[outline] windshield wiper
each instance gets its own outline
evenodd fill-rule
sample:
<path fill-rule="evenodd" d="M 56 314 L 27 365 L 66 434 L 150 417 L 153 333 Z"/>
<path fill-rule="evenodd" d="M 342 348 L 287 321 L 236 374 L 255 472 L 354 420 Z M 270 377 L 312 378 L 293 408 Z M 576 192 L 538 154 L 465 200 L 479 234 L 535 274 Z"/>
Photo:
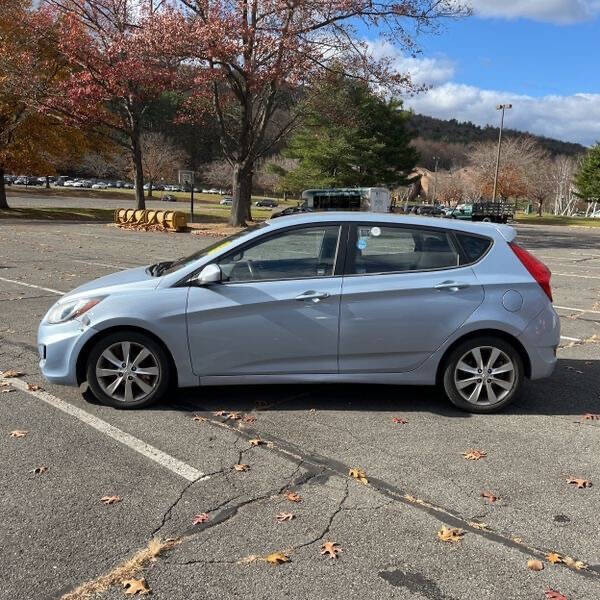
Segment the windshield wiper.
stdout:
<path fill-rule="evenodd" d="M 158 277 L 165 271 L 170 268 L 174 261 L 163 261 L 149 266 L 146 270 L 147 273 L 154 277 Z"/>

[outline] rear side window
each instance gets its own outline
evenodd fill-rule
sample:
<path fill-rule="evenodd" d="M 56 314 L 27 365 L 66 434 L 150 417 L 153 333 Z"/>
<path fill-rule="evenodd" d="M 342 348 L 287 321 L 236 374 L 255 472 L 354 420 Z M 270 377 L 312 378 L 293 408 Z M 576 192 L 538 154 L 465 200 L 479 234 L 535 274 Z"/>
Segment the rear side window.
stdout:
<path fill-rule="evenodd" d="M 357 225 L 355 238 L 350 249 L 351 261 L 350 274 L 379 274 L 451 268 L 459 265 L 460 256 L 452 241 L 449 233 L 443 231 L 390 226 Z"/>
<path fill-rule="evenodd" d="M 455 232 L 456 237 L 462 248 L 465 254 L 465 258 L 460 262 L 463 264 L 471 264 L 478 261 L 482 257 L 484 256 L 492 244 L 492 240 L 488 238 L 463 233 Z"/>

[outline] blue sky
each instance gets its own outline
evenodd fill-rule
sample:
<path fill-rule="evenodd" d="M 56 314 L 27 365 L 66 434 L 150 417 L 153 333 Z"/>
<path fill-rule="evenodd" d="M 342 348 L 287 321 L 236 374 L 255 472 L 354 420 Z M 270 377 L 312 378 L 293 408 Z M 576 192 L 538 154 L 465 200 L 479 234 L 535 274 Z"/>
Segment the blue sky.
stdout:
<path fill-rule="evenodd" d="M 472 121 L 482 125 L 497 122 L 496 103 L 511 102 L 516 106 L 507 117 L 507 126 L 590 145 L 600 140 L 600 0 L 471 0 L 476 16 L 456 21 L 447 21 L 440 35 L 422 35 L 419 40 L 422 52 L 415 61 L 382 42 L 373 42 L 377 53 L 394 55 L 400 69 L 412 71 L 415 81 L 431 85 L 430 91 L 405 102 L 416 111 L 438 117 Z"/>

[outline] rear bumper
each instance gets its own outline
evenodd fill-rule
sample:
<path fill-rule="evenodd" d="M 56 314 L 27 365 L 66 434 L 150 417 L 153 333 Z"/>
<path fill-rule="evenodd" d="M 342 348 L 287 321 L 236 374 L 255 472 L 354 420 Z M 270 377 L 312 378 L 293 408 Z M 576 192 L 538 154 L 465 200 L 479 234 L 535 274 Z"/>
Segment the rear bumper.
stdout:
<path fill-rule="evenodd" d="M 77 358 L 82 347 L 97 331 L 90 327 L 86 327 L 76 320 L 50 325 L 44 322 L 39 325 L 37 339 L 40 358 L 39 367 L 44 378 L 50 383 L 62 385 L 74 386 L 78 385 L 76 372 Z"/>
<path fill-rule="evenodd" d="M 551 376 L 557 364 L 557 351 L 560 341 L 560 319 L 552 305 L 549 305 L 537 315 L 523 332 L 519 338 L 529 355 L 531 366 L 531 380 L 540 379 Z"/>

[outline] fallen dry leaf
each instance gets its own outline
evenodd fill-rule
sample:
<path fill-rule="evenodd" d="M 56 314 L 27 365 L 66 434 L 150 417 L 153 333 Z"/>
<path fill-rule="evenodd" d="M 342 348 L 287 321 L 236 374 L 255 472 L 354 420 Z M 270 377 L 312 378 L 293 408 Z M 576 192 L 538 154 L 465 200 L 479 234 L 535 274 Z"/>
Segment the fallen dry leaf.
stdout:
<path fill-rule="evenodd" d="M 40 386 L 41 385 L 28 383 L 27 385 L 27 389 L 30 391 L 40 391 L 44 389 Z"/>
<path fill-rule="evenodd" d="M 122 497 L 115 495 L 113 496 L 105 496 L 101 498 L 101 502 L 106 505 L 111 505 L 122 501 Z"/>
<path fill-rule="evenodd" d="M 277 522 L 281 523 L 286 521 L 290 521 L 294 519 L 296 516 L 292 513 L 280 512 L 282 513 L 277 514 L 276 517 Z"/>
<path fill-rule="evenodd" d="M 230 413 L 227 413 L 229 412 L 222 410 L 220 410 L 212 413 L 214 414 L 212 415 L 217 416 L 225 416 Z"/>
<path fill-rule="evenodd" d="M 440 540 L 446 542 L 457 542 L 461 541 L 465 533 L 463 530 L 456 528 L 452 528 L 442 527 L 440 531 L 437 532 L 437 535 Z"/>
<path fill-rule="evenodd" d="M 359 468 L 351 468 L 349 471 L 349 476 L 359 481 L 363 484 L 368 484 L 368 479 L 367 479 L 365 471 Z"/>
<path fill-rule="evenodd" d="M 487 525 L 488 524 L 479 522 L 473 521 L 468 521 L 468 524 L 472 527 L 479 530 L 485 530 L 487 529 Z"/>
<path fill-rule="evenodd" d="M 240 413 L 233 412 L 226 414 L 226 420 L 240 420 L 242 417 Z"/>
<path fill-rule="evenodd" d="M 12 438 L 21 438 L 25 437 L 28 433 L 28 431 L 24 430 L 14 430 L 10 432 L 9 436 Z"/>
<path fill-rule="evenodd" d="M 320 555 L 328 555 L 332 559 L 337 559 L 340 552 L 342 552 L 344 548 L 339 547 L 339 543 L 329 541 L 324 543 L 321 547 Z"/>
<path fill-rule="evenodd" d="M 552 564 L 562 563 L 563 558 L 560 554 L 553 552 L 551 552 L 546 555 L 546 559 Z"/>
<path fill-rule="evenodd" d="M 462 454 L 465 459 L 475 461 L 475 460 L 479 460 L 487 456 L 486 452 L 474 449 L 470 449 Z"/>
<path fill-rule="evenodd" d="M 527 561 L 527 566 L 530 570 L 537 571 L 542 571 L 544 568 L 544 563 L 541 561 L 536 559 L 532 559 Z"/>
<path fill-rule="evenodd" d="M 46 466 L 39 466 L 32 470 L 33 473 L 37 475 L 42 474 L 48 471 L 48 467 Z"/>
<path fill-rule="evenodd" d="M 586 564 L 581 561 L 576 560 L 571 557 L 567 556 L 563 557 L 562 562 L 569 567 L 577 570 L 581 570 L 586 568 Z"/>
<path fill-rule="evenodd" d="M 24 372 L 15 370 L 14 369 L 10 369 L 10 370 L 5 371 L 1 374 L 6 378 L 16 378 L 24 376 L 25 374 Z"/>
<path fill-rule="evenodd" d="M 408 423 L 407 419 L 395 417 L 391 419 L 394 424 L 401 424 L 403 425 Z"/>
<path fill-rule="evenodd" d="M 253 438 L 255 439 L 250 439 L 249 442 L 251 447 L 256 447 L 261 445 L 265 443 L 264 440 L 263 440 L 259 438 Z"/>
<path fill-rule="evenodd" d="M 206 522 L 209 520 L 209 515 L 206 513 L 201 513 L 196 515 L 195 516 L 192 522 L 194 526 L 195 525 Z"/>
<path fill-rule="evenodd" d="M 546 597 L 546 600 L 568 600 L 568 598 L 559 592 L 555 590 L 549 588 L 547 589 L 546 589 L 544 593 Z"/>
<path fill-rule="evenodd" d="M 193 421 L 198 422 L 205 422 L 207 419 L 204 417 L 200 415 L 194 415 L 194 417 L 192 419 Z"/>
<path fill-rule="evenodd" d="M 239 472 L 246 472 L 250 470 L 250 466 L 247 464 L 235 464 L 234 466 L 233 464 L 233 469 Z"/>
<path fill-rule="evenodd" d="M 256 422 L 256 417 L 252 415 L 245 415 L 243 418 L 243 422 L 247 424 L 252 424 Z"/>
<path fill-rule="evenodd" d="M 481 497 L 482 497 L 487 500 L 490 504 L 495 502 L 500 499 L 492 493 L 488 491 L 485 491 L 481 493 Z"/>
<path fill-rule="evenodd" d="M 566 481 L 568 482 L 566 483 L 574 485 L 579 489 L 583 489 L 587 488 L 592 487 L 592 482 L 588 480 L 580 478 L 571 478 Z"/>
<path fill-rule="evenodd" d="M 122 584 L 125 589 L 125 595 L 134 595 L 138 594 L 138 593 L 142 595 L 149 594 L 151 591 L 147 584 L 146 580 L 144 578 L 140 579 L 132 579 L 123 580 Z"/>
<path fill-rule="evenodd" d="M 585 421 L 591 421 L 600 420 L 600 414 L 591 413 L 587 413 L 583 415 L 582 420 Z"/>
<path fill-rule="evenodd" d="M 298 493 L 291 491 L 287 491 L 283 493 L 285 497 L 288 501 L 297 503 L 301 502 L 301 497 Z"/>
<path fill-rule="evenodd" d="M 5 388 L 0 391 L 0 393 L 10 393 L 15 391 L 15 389 L 13 388 Z"/>
<path fill-rule="evenodd" d="M 278 565 L 283 563 L 290 562 L 290 557 L 283 552 L 275 552 L 266 556 L 264 560 L 269 563 L 274 565 Z"/>

